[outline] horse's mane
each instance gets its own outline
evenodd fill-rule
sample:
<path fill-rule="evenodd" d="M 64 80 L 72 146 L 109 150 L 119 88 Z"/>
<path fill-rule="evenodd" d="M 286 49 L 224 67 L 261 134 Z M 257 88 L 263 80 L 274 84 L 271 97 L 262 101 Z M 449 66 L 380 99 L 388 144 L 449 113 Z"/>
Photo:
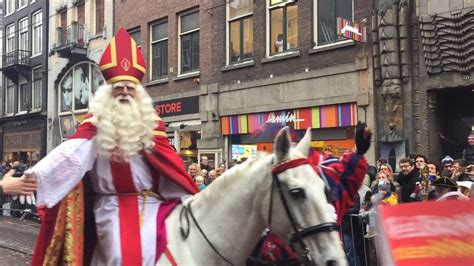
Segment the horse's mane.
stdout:
<path fill-rule="evenodd" d="M 236 186 L 237 183 L 244 181 L 245 178 L 252 178 L 256 176 L 251 174 L 260 169 L 264 165 L 271 164 L 272 157 L 267 154 L 262 152 L 263 153 L 258 153 L 256 159 L 250 159 L 241 164 L 237 165 L 226 171 L 214 181 L 205 189 L 196 195 L 204 202 L 210 202 L 214 203 L 215 200 L 222 199 L 230 187 Z M 259 173 L 260 175 L 263 173 Z"/>

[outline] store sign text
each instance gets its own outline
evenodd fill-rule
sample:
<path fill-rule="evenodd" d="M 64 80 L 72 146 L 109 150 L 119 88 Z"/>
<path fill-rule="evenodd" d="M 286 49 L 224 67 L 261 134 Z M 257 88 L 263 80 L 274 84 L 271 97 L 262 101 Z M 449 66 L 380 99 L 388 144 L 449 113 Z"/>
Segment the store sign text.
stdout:
<path fill-rule="evenodd" d="M 274 114 L 270 114 L 270 115 L 267 120 L 266 123 L 281 123 L 279 124 L 288 123 L 292 123 L 297 122 L 304 121 L 304 119 L 297 119 L 295 116 L 295 114 L 291 114 L 289 113 L 285 115 L 279 115 L 275 116 Z"/>
<path fill-rule="evenodd" d="M 155 108 L 157 112 L 160 117 L 166 117 L 180 115 L 191 114 L 199 112 L 199 96 L 193 96 L 195 97 L 190 97 L 172 100 L 162 101 L 154 103 Z"/>

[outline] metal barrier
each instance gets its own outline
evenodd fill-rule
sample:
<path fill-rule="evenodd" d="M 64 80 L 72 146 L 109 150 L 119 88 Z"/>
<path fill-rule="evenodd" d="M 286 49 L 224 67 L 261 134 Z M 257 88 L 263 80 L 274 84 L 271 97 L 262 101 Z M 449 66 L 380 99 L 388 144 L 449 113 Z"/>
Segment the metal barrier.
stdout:
<path fill-rule="evenodd" d="M 0 216 L 7 216 L 15 218 L 19 218 L 21 220 L 27 219 L 38 220 L 39 222 L 39 217 L 37 212 L 36 207 L 35 195 L 34 194 L 30 196 L 20 196 L 0 195 Z"/>
<path fill-rule="evenodd" d="M 344 217 L 345 221 L 349 220 L 349 231 L 347 231 L 342 228 L 341 233 L 343 242 L 343 246 L 350 266 L 379 266 L 375 246 L 375 238 L 366 238 L 363 236 L 367 233 L 366 230 L 366 224 L 362 219 L 361 215 L 357 214 L 346 214 Z"/>

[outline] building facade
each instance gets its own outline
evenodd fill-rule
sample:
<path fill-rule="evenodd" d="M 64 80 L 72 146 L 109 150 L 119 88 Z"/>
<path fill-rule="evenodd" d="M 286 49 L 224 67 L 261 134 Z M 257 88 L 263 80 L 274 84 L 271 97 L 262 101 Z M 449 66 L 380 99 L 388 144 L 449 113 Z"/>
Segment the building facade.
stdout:
<path fill-rule="evenodd" d="M 212 7 L 213 1 L 207 0 L 166 1 L 162 0 L 155 1 L 154 5 L 149 5 L 149 1 L 115 1 L 115 31 L 122 27 L 128 30 L 140 46 L 147 65 L 147 74 L 142 81 L 153 100 L 155 108 L 166 124 L 168 136 L 172 144 L 179 151 L 186 163 L 196 162 L 201 155 L 206 153 L 211 161 L 218 162 L 222 161 L 222 151 L 220 147 L 210 150 L 198 150 L 198 141 L 203 138 L 201 114 L 201 84 L 207 84 L 212 77 L 213 71 L 211 63 L 213 43 L 212 37 L 213 25 L 212 15 L 209 11 Z"/>
<path fill-rule="evenodd" d="M 358 120 L 367 121 L 369 125 L 374 126 L 372 63 L 370 38 L 365 44 L 338 35 L 338 21 L 347 20 L 359 22 L 370 29 L 366 22 L 371 19 L 372 1 L 360 0 L 306 0 L 294 1 L 272 0 L 260 1 L 242 0 L 229 2 L 215 1 L 182 1 L 178 4 L 159 0 L 155 9 L 149 6 L 145 9 L 139 6 L 146 5 L 146 1 L 115 1 L 115 27 L 124 27 L 137 36 L 142 45 L 142 50 L 148 63 L 148 76 L 144 82 L 160 114 L 167 123 L 169 134 L 176 148 L 187 161 L 197 161 L 203 154 L 216 163 L 253 156 L 258 150 L 271 151 L 274 136 L 256 138 L 252 133 L 262 127 L 267 122 L 272 122 L 278 126 L 289 125 L 300 136 L 308 126 L 313 129 L 313 146 L 338 154 L 343 150 L 353 147 L 353 129 Z"/>
<path fill-rule="evenodd" d="M 471 56 L 472 52 L 468 44 L 472 39 L 469 33 L 474 27 L 472 22 L 474 3 L 467 1 L 448 0 L 444 1 L 422 0 L 418 1 L 408 0 L 401 1 L 387 0 L 380 0 L 376 3 L 372 26 L 372 32 L 374 47 L 374 80 L 376 94 L 379 156 L 391 160 L 392 167 L 398 165 L 397 160 L 410 154 L 422 154 L 438 163 L 446 154 L 456 158 L 461 158 L 462 145 L 467 145 L 467 136 L 474 123 L 474 109 L 471 105 L 474 101 L 473 84 L 471 78 L 473 67 Z"/>
<path fill-rule="evenodd" d="M 101 56 L 113 35 L 113 1 L 97 0 L 86 1 L 82 0 L 70 0 L 68 1 L 51 1 L 50 8 L 50 20 L 49 35 L 50 45 L 49 49 L 48 86 L 48 109 L 47 114 L 48 118 L 47 145 L 49 151 L 76 132 L 77 127 L 87 114 L 89 103 L 95 91 L 104 81 L 98 65 Z"/>
<path fill-rule="evenodd" d="M 309 126 L 312 130 L 312 147 L 337 155 L 354 147 L 353 130 L 358 120 L 367 122 L 371 128 L 375 126 L 374 116 L 372 71 L 371 40 L 360 42 L 367 37 L 364 26 L 369 33 L 372 1 L 356 0 L 340 0 L 336 1 L 316 0 L 285 1 L 281 0 L 254 1 L 243 0 L 232 2 L 224 6 L 215 5 L 211 12 L 215 21 L 214 26 L 213 79 L 201 88 L 201 120 L 207 120 L 203 125 L 203 137 L 198 148 L 209 149 L 222 146 L 227 161 L 238 160 L 253 154 L 255 150 L 272 151 L 274 133 L 268 135 L 256 134 L 267 122 L 278 128 L 288 125 L 295 135 L 301 136 Z M 356 41 L 342 34 L 340 24 L 345 25 L 348 21 L 357 22 L 362 36 Z M 368 154 L 369 161 L 373 161 L 375 154 L 372 149 Z"/>
<path fill-rule="evenodd" d="M 48 1 L 10 0 L 4 0 L 3 5 L 4 15 L 3 19 L 2 58 L 2 93 L 3 97 L 0 121 L 0 148 L 2 160 L 20 160 L 26 163 L 33 164 L 46 154 L 46 131 L 47 121 L 46 117 L 47 103 L 46 99 L 48 78 L 46 73 L 48 62 L 47 48 L 48 40 L 47 36 L 49 9 Z"/>

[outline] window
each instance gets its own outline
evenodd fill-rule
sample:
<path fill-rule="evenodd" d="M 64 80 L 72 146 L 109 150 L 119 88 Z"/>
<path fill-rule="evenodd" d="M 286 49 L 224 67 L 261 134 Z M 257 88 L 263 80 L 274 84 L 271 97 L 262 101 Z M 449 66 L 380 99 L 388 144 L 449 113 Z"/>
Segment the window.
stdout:
<path fill-rule="evenodd" d="M 151 58 L 152 66 L 152 74 L 151 79 L 153 80 L 165 77 L 168 75 L 168 21 L 162 22 L 151 26 L 152 44 L 152 54 L 151 52 L 152 60 Z"/>
<path fill-rule="evenodd" d="M 104 24 L 104 0 L 96 0 L 96 34 L 102 33 L 103 32 Z"/>
<path fill-rule="evenodd" d="M 97 88 L 99 86 L 105 82 L 97 66 L 88 62 L 83 62 L 77 64 L 68 71 L 59 84 L 60 92 L 59 100 L 60 98 L 59 108 L 61 114 L 65 114 L 73 112 L 87 112 L 90 98 Z M 92 80 L 92 82 L 88 81 Z"/>
<path fill-rule="evenodd" d="M 141 48 L 142 43 L 141 38 L 141 31 L 138 27 L 138 29 L 136 29 L 129 31 L 129 33 L 132 38 L 136 43 L 138 48 Z"/>
<path fill-rule="evenodd" d="M 84 25 L 85 23 L 85 5 L 83 2 L 77 5 L 77 21 L 79 25 Z"/>
<path fill-rule="evenodd" d="M 353 20 L 353 5 L 352 0 L 315 0 L 314 4 L 316 9 L 314 13 L 316 14 L 315 25 L 316 25 L 315 30 L 316 41 L 317 45 L 321 45 L 343 40 L 346 40 L 343 38 L 338 36 L 337 31 L 337 18 L 340 17 L 345 18 L 343 19 Z"/>
<path fill-rule="evenodd" d="M 199 13 L 197 10 L 196 12 L 188 13 L 180 16 L 180 25 L 179 29 L 180 41 L 180 74 L 196 71 L 199 69 L 199 29 L 200 31 L 199 22 Z"/>
<path fill-rule="evenodd" d="M 233 63 L 249 59 L 253 57 L 253 0 L 241 0 L 237 1 L 229 2 L 227 11 L 228 17 L 228 28 L 229 44 L 228 54 L 229 62 Z"/>
<path fill-rule="evenodd" d="M 6 53 L 13 52 L 15 49 L 15 25 L 13 24 L 11 24 L 6 27 Z M 7 63 L 9 62 L 5 62 L 3 63 Z"/>
<path fill-rule="evenodd" d="M 31 91 L 28 88 L 28 83 L 21 83 L 19 87 L 19 95 L 18 100 L 19 112 L 28 112 L 31 107 L 31 99 L 30 95 Z"/>
<path fill-rule="evenodd" d="M 6 14 L 8 15 L 14 12 L 15 10 L 15 4 L 16 0 L 6 0 Z"/>
<path fill-rule="evenodd" d="M 43 33 L 42 14 L 43 16 L 42 10 L 38 12 L 33 14 L 32 17 L 33 37 L 32 43 L 33 47 L 32 51 L 33 55 L 37 55 L 42 53 L 43 49 L 42 47 L 43 39 Z"/>
<path fill-rule="evenodd" d="M 27 51 L 29 50 L 28 45 L 28 18 L 26 17 L 19 21 L 19 50 Z"/>
<path fill-rule="evenodd" d="M 6 91 L 6 95 L 5 100 L 6 98 L 5 107 L 6 105 L 5 114 L 14 114 L 15 112 L 15 83 L 9 79 L 6 79 L 6 87 L 7 85 Z"/>
<path fill-rule="evenodd" d="M 32 100 L 32 109 L 36 110 L 41 109 L 42 105 L 42 70 L 41 66 L 33 69 L 33 73 L 32 80 L 33 88 L 32 93 L 33 91 Z"/>
<path fill-rule="evenodd" d="M 19 5 L 18 9 L 20 9 L 24 7 L 26 7 L 27 3 L 28 5 L 28 0 L 19 0 L 18 3 L 19 1 Z"/>
<path fill-rule="evenodd" d="M 277 54 L 297 47 L 298 39 L 298 21 L 297 17 L 298 13 L 298 7 L 296 1 L 292 0 L 270 0 L 269 12 L 270 14 L 270 54 Z"/>

